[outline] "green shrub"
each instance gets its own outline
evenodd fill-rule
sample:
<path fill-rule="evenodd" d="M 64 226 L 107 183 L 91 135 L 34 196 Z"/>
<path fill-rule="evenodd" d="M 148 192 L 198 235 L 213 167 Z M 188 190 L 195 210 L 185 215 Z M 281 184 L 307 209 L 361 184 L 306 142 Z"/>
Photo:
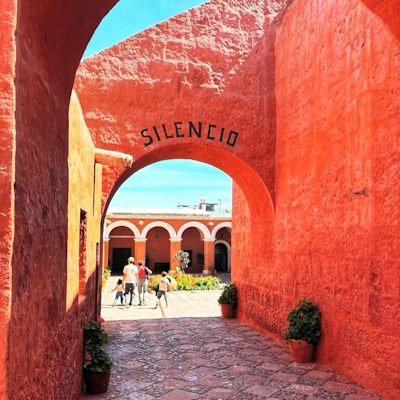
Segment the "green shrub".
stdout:
<path fill-rule="evenodd" d="M 219 289 L 220 285 L 220 281 L 218 277 L 212 276 L 205 276 L 186 274 L 176 274 L 175 278 L 177 285 L 175 290 L 183 291 L 198 290 L 215 290 Z M 152 275 L 149 281 L 148 287 L 154 291 L 158 290 L 158 282 L 161 278 L 161 275 Z"/>
<path fill-rule="evenodd" d="M 292 339 L 299 340 L 304 340 L 310 343 L 317 343 L 321 336 L 321 313 L 317 307 L 308 299 L 299 300 L 296 308 L 290 311 L 287 318 L 289 325 L 285 337 L 286 342 Z"/>
<path fill-rule="evenodd" d="M 223 289 L 218 301 L 219 304 L 234 304 L 236 303 L 237 289 L 235 285 L 236 284 L 227 284 Z"/>
<path fill-rule="evenodd" d="M 108 354 L 102 347 L 103 346 L 108 343 L 108 334 L 104 330 L 100 322 L 96 321 L 91 322 L 84 323 L 84 344 L 86 352 L 90 354 L 90 360 L 85 366 L 86 369 L 95 372 L 109 372 L 113 365 L 113 363 Z"/>

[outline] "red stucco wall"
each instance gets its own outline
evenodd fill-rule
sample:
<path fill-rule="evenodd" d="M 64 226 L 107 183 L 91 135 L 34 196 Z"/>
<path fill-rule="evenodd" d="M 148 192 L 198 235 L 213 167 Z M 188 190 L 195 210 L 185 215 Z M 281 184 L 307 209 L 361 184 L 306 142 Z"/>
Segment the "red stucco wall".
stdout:
<path fill-rule="evenodd" d="M 14 76 L 16 52 L 14 38 L 14 32 L 16 23 L 15 8 L 15 1 L 5 0 L 2 4 L 0 15 L 0 47 L 2 54 L 0 54 L 0 156 L 0 276 L 0 398 L 6 398 L 9 383 L 8 368 L 9 349 L 8 344 L 11 313 L 11 296 L 12 274 L 11 264 L 14 227 L 13 191 L 14 171 L 15 127 L 14 113 L 15 109 L 15 99 Z"/>
<path fill-rule="evenodd" d="M 318 350 L 318 359 L 353 379 L 392 399 L 400 398 L 400 337 L 398 331 L 400 320 L 399 264 L 398 257 L 400 242 L 399 180 L 400 94 L 400 49 L 379 21 L 359 1 L 313 2 L 299 0 L 294 2 L 278 30 L 276 46 L 277 139 L 277 183 L 276 187 L 277 219 L 277 268 L 282 274 L 280 285 L 273 291 L 281 298 L 282 313 L 295 304 L 297 298 L 305 296 L 315 301 L 322 310 L 324 336 Z M 358 190 L 367 187 L 368 197 L 355 196 L 351 202 L 343 196 L 348 189 Z"/>
<path fill-rule="evenodd" d="M 32 399 L 55 398 L 69 398 L 80 391 L 81 368 L 82 360 L 75 360 L 76 348 L 81 345 L 82 318 L 77 309 L 66 310 L 67 287 L 66 282 L 67 265 L 68 195 L 68 107 L 75 71 L 88 40 L 101 19 L 115 1 L 89 2 L 72 1 L 67 3 L 60 1 L 46 1 L 33 4 L 27 0 L 12 1 L 1 1 L 1 29 L 5 36 L 0 35 L 2 41 L 0 62 L 2 79 L 7 62 L 11 68 L 15 58 L 15 79 L 11 78 L 12 72 L 8 72 L 8 78 L 0 84 L 15 84 L 15 93 L 10 89 L 4 90 L 8 100 L 16 102 L 15 112 L 9 108 L 12 114 L 7 127 L 1 122 L 1 136 L 2 152 L 7 160 L 6 174 L 0 176 L 0 186 L 7 196 L 0 203 L 6 205 L 7 224 L 0 223 L 0 229 L 7 228 L 5 245 L 12 253 L 12 258 L 2 266 L 2 274 L 12 270 L 12 282 L 8 280 L 12 290 L 12 301 L 9 336 L 2 336 L 2 344 L 9 340 L 8 347 L 9 355 L 7 368 L 10 383 L 5 398 L 28 398 Z M 16 58 L 12 44 L 7 43 L 14 31 L 14 21 L 16 21 Z M 10 167 L 11 151 L 15 151 L 15 163 Z M 10 243 L 11 226 L 15 230 L 11 248 Z M 1 251 L 2 260 L 9 257 L 6 252 Z M 0 385 L 6 384 L 6 380 L 0 379 Z M 14 191 L 10 197 L 10 183 Z M 2 312 L 8 310 L 2 306 Z M 10 206 L 11 198 L 14 204 Z"/>

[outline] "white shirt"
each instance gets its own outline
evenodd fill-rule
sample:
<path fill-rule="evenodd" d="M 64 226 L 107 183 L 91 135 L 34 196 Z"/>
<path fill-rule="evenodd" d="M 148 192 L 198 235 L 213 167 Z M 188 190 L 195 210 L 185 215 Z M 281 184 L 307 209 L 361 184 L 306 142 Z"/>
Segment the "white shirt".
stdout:
<path fill-rule="evenodd" d="M 168 286 L 170 283 L 169 279 L 166 277 L 164 277 L 160 279 L 159 284 L 159 290 L 167 291 L 168 287 Z"/>
<path fill-rule="evenodd" d="M 125 278 L 124 283 L 137 283 L 136 280 L 136 274 L 138 274 L 138 269 L 136 265 L 134 264 L 128 264 L 124 267 L 123 272 L 123 274 L 126 275 Z"/>

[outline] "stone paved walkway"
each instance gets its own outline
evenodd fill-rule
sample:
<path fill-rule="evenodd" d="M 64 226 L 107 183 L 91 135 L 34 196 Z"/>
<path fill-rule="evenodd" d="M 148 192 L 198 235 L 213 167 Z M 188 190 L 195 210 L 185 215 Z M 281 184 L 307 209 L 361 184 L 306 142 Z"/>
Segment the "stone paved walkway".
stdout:
<path fill-rule="evenodd" d="M 110 339 L 108 350 L 114 362 L 108 392 L 101 395 L 82 394 L 81 399 L 133 399 L 150 400 L 155 399 L 176 400 L 208 399 L 257 400 L 261 399 L 308 400 L 377 400 L 381 398 L 319 364 L 299 364 L 292 362 L 287 346 L 273 340 L 236 319 L 226 320 L 222 319 L 217 301 L 220 291 L 174 292 L 168 294 L 169 308 L 154 309 L 155 296 L 149 296 L 146 307 L 136 305 L 130 309 L 120 306 L 111 307 L 114 293 L 109 292 L 119 277 L 110 277 L 103 295 L 102 316 L 106 320 L 105 327 Z"/>

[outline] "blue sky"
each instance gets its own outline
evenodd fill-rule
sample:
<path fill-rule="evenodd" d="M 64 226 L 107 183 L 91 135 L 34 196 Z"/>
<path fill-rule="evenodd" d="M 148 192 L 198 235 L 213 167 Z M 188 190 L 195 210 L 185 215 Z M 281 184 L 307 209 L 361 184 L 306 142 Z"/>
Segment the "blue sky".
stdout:
<path fill-rule="evenodd" d="M 120 188 L 111 201 L 110 208 L 119 207 L 175 207 L 179 204 L 197 204 L 200 197 L 205 198 L 210 202 L 220 203 L 230 209 L 232 202 L 232 181 L 230 177 L 218 169 L 203 163 L 187 160 L 169 160 L 153 164 L 139 171 L 130 177 Z M 183 11 L 207 2 L 202 0 L 120 0 L 117 4 L 105 17 L 94 34 L 86 49 L 83 58 L 93 55 L 151 26 Z"/>

